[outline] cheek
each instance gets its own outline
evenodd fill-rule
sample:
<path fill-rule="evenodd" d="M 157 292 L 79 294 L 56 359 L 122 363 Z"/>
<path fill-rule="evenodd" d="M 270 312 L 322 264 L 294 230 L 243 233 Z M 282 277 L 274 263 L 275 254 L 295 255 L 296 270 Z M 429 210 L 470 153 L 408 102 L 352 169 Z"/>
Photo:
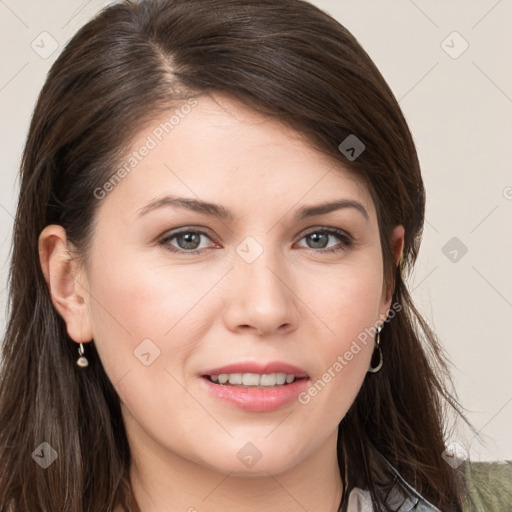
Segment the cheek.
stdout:
<path fill-rule="evenodd" d="M 382 293 L 383 279 L 381 266 L 368 259 L 360 262 L 356 265 L 348 265 L 335 271 L 331 269 L 316 277 L 313 285 L 304 286 L 301 293 L 303 297 L 308 297 L 306 305 L 321 321 L 325 328 L 320 339 L 325 352 L 331 355 L 339 353 L 349 349 L 351 342 L 367 329 L 379 323 L 379 313 L 382 300 Z"/>
<path fill-rule="evenodd" d="M 116 264 L 99 266 L 93 277 L 91 291 L 95 328 L 100 329 L 105 325 L 120 333 L 119 339 L 130 337 L 133 344 L 139 339 L 154 336 L 160 339 L 170 332 L 194 305 L 198 303 L 211 285 L 208 278 L 203 279 L 196 273 L 181 267 L 171 268 L 160 263 L 156 264 L 134 255 L 116 259 Z M 198 277 L 191 283 L 191 276 Z"/>
<path fill-rule="evenodd" d="M 110 259 L 111 264 L 96 265 L 94 274 L 90 282 L 91 314 L 95 344 L 109 377 L 115 382 L 129 370 L 136 370 L 150 361 L 152 369 L 158 364 L 165 368 L 164 360 L 169 361 L 168 356 L 171 352 L 178 361 L 186 355 L 191 338 L 182 332 L 187 323 L 181 321 L 204 294 L 207 283 L 191 286 L 190 273 L 182 272 L 177 269 L 171 272 L 167 268 L 145 265 L 143 260 L 125 256 Z M 146 379 L 156 372 L 146 373 Z M 180 340 L 184 340 L 185 347 L 180 345 Z"/>
<path fill-rule="evenodd" d="M 187 400 L 186 391 L 176 383 L 182 381 L 188 355 L 193 351 L 197 337 L 185 332 L 190 326 L 184 317 L 193 304 L 197 303 L 201 295 L 200 290 L 190 288 L 190 275 L 187 283 L 178 270 L 171 273 L 149 266 L 141 266 L 128 258 L 123 262 L 119 261 L 116 266 L 101 268 L 95 275 L 91 289 L 94 341 L 106 374 L 116 390 L 124 407 L 139 421 L 152 423 L 158 410 L 158 422 L 165 426 L 172 423 L 177 407 L 169 404 L 181 404 L 186 409 Z"/>
<path fill-rule="evenodd" d="M 91 277 L 91 313 L 95 343 L 106 373 L 125 403 L 141 399 L 127 383 L 139 382 L 142 394 L 156 389 L 169 391 L 169 385 L 175 382 L 170 375 L 180 382 L 185 380 L 189 359 L 206 335 L 211 325 L 212 307 L 210 291 L 219 280 L 219 272 L 212 272 L 208 266 L 202 268 L 183 265 L 170 265 L 159 259 L 143 258 L 140 254 L 118 251 L 101 265 L 96 263 L 94 273 Z M 181 394 L 181 388 L 172 389 L 173 394 Z"/>
<path fill-rule="evenodd" d="M 364 380 L 374 348 L 375 327 L 380 323 L 379 314 L 382 292 L 382 279 L 381 268 L 373 259 L 371 263 L 350 267 L 346 267 L 338 272 L 333 272 L 316 281 L 315 293 L 304 289 L 302 293 L 309 298 L 307 305 L 321 320 L 324 327 L 315 337 L 315 350 L 313 355 L 316 371 L 312 378 L 311 385 L 298 401 L 314 412 L 322 410 L 327 423 L 333 426 L 339 422 L 353 402 Z"/>

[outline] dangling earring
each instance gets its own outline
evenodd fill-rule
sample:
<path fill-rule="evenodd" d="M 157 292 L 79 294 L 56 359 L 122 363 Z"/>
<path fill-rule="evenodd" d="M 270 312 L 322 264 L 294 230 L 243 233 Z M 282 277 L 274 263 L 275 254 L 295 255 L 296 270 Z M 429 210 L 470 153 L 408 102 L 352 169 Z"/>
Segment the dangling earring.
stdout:
<path fill-rule="evenodd" d="M 88 360 L 84 355 L 84 348 L 82 343 L 80 343 L 80 345 L 78 349 L 79 355 L 80 357 L 77 359 L 76 364 L 81 367 L 87 367 L 89 364 Z"/>
<path fill-rule="evenodd" d="M 382 329 L 382 325 L 377 328 L 377 333 L 376 337 L 375 342 L 374 341 L 375 346 L 379 352 L 379 362 L 377 366 L 372 368 L 371 364 L 371 360 L 370 362 L 370 366 L 368 370 L 367 371 L 371 373 L 376 373 L 382 368 L 383 364 L 383 355 L 382 350 L 380 346 L 380 333 Z M 373 356 L 372 354 L 372 358 L 373 360 Z"/>

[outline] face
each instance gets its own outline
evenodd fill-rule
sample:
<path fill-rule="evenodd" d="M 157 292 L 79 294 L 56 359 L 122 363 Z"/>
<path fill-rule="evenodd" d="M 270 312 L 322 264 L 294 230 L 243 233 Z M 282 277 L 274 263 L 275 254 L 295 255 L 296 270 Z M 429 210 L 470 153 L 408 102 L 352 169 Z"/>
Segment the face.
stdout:
<path fill-rule="evenodd" d="M 144 154 L 116 186 L 108 185 L 100 202 L 87 270 L 83 269 L 80 280 L 88 292 L 83 322 L 90 330 L 106 372 L 119 394 L 129 438 L 166 459 L 180 458 L 222 471 L 242 474 L 277 473 L 298 464 L 336 436 L 337 427 L 357 395 L 367 371 L 373 349 L 373 337 L 363 344 L 357 335 L 384 322 L 390 303 L 384 292 L 382 256 L 375 208 L 367 188 L 339 163 L 315 152 L 299 134 L 225 97 L 199 97 L 167 134 L 161 127 L 170 113 L 139 133 L 132 149 Z M 253 469 L 247 457 L 262 456 Z M 337 207 L 314 208 L 337 201 Z"/>

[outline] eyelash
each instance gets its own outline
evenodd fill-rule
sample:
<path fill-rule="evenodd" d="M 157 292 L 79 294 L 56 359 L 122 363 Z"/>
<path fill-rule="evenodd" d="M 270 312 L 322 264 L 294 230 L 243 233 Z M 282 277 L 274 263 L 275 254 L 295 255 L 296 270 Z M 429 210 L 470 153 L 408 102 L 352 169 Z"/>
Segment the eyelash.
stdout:
<path fill-rule="evenodd" d="M 318 253 L 334 253 L 340 251 L 346 251 L 353 245 L 353 241 L 351 237 L 343 231 L 336 228 L 330 228 L 323 227 L 319 228 L 314 228 L 305 233 L 300 240 L 312 234 L 323 234 L 335 236 L 343 245 L 327 249 L 323 249 L 305 248 L 306 250 Z M 206 232 L 199 230 L 185 229 L 180 231 L 171 233 L 163 237 L 159 242 L 160 245 L 165 246 L 166 249 L 173 253 L 192 255 L 200 254 L 204 249 L 187 250 L 174 248 L 168 242 L 180 235 L 191 233 L 203 235 L 211 240 L 211 238 Z"/>

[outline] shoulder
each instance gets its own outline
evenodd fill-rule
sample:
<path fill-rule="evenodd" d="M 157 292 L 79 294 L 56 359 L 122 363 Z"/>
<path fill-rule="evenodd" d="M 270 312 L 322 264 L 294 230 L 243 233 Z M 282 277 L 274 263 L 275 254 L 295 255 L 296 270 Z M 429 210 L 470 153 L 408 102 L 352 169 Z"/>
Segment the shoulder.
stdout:
<path fill-rule="evenodd" d="M 374 512 L 371 496 L 369 491 L 354 487 L 350 492 L 346 512 Z"/>
<path fill-rule="evenodd" d="M 386 469 L 389 473 L 390 477 L 394 479 L 393 484 L 386 499 L 386 504 L 390 506 L 392 510 L 413 510 L 419 512 L 441 512 L 438 508 L 431 503 L 425 498 L 402 477 L 399 473 L 389 462 L 385 461 L 387 465 Z"/>
<path fill-rule="evenodd" d="M 378 493 L 380 498 L 388 510 L 405 511 L 413 510 L 416 512 L 441 512 L 438 508 L 426 499 L 404 479 L 394 466 L 372 445 L 370 445 L 371 456 L 370 467 L 375 488 Z M 354 486 L 349 491 L 346 508 L 341 509 L 345 512 L 374 512 L 371 495 L 368 489 L 364 489 Z"/>

